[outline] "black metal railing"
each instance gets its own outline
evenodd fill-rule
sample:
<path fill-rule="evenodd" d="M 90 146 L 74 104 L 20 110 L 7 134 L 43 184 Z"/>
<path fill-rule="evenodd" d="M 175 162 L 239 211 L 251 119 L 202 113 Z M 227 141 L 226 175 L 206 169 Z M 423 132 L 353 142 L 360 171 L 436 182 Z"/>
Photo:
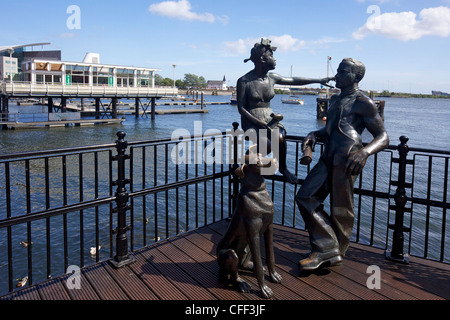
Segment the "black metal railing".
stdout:
<path fill-rule="evenodd" d="M 36 283 L 53 276 L 64 274 L 71 264 L 81 267 L 108 259 L 116 268 L 133 262 L 133 250 L 231 216 L 240 183 L 233 173 L 245 149 L 245 139 L 237 133 L 237 123 L 233 130 L 208 135 L 176 137 L 157 140 L 126 142 L 124 132 L 118 132 L 116 143 L 76 148 L 0 155 L 0 295 L 15 289 L 17 279 L 28 276 L 28 284 Z M 352 241 L 382 248 L 395 260 L 406 262 L 408 254 L 449 263 L 447 208 L 450 152 L 407 147 L 407 137 L 402 137 L 399 146 L 392 146 L 370 158 L 355 185 L 355 224 Z M 275 205 L 275 223 L 302 229 L 304 225 L 295 203 L 294 197 L 300 186 L 286 183 L 280 175 L 267 177 L 267 185 Z M 316 148 L 313 163 L 305 167 L 298 162 L 302 137 L 288 136 L 288 162 L 302 182 L 323 150 L 323 146 Z"/>

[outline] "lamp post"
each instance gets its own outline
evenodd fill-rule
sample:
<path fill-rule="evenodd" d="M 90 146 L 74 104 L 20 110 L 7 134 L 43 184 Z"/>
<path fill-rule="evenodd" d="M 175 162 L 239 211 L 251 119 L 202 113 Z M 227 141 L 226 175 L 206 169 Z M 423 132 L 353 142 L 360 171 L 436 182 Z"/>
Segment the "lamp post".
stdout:
<path fill-rule="evenodd" d="M 174 91 L 172 92 L 175 92 L 175 70 L 176 64 L 173 64 L 173 89 Z"/>

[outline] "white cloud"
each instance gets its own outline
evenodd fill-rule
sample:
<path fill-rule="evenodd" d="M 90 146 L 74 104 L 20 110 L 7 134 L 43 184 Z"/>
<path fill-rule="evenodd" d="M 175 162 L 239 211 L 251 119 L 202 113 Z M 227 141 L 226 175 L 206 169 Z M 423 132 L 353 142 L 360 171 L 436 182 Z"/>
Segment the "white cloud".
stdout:
<path fill-rule="evenodd" d="M 277 47 L 277 52 L 284 52 L 297 51 L 305 46 L 305 41 L 292 37 L 291 35 L 285 34 L 286 35 L 277 36 L 261 37 L 270 39 L 272 46 Z M 225 51 L 230 55 L 239 55 L 248 54 L 255 43 L 261 42 L 261 38 L 248 38 L 246 39 L 240 39 L 236 41 L 228 41 L 224 42 Z"/>
<path fill-rule="evenodd" d="M 371 16 L 364 26 L 360 27 L 357 31 L 353 33 L 353 38 L 359 40 L 364 38 L 371 33 L 403 41 L 416 40 L 424 36 L 432 35 L 446 37 L 450 35 L 450 8 L 442 6 L 439 7 L 423 9 L 419 14 L 419 20 L 415 13 L 410 11 L 406 12 L 396 12 L 384 13 L 379 15 Z"/>
<path fill-rule="evenodd" d="M 149 11 L 158 15 L 188 21 L 199 21 L 213 23 L 216 21 L 220 21 L 224 24 L 228 24 L 229 18 L 226 16 L 216 16 L 208 12 L 204 13 L 197 13 L 192 11 L 191 3 L 187 0 L 180 0 L 178 1 L 164 1 L 159 3 L 151 4 L 149 7 Z"/>
<path fill-rule="evenodd" d="M 297 51 L 301 49 L 305 45 L 305 41 L 300 39 L 294 38 L 290 35 L 287 34 L 280 36 L 272 36 L 268 38 L 272 40 L 272 45 L 278 48 L 279 51 L 282 52 Z"/>

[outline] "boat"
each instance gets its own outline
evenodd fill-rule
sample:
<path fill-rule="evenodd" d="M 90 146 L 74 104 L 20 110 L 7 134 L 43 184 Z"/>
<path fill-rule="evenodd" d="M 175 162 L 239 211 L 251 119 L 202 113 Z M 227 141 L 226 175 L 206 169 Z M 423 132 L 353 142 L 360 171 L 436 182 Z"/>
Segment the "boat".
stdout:
<path fill-rule="evenodd" d="M 293 92 L 293 89 L 289 88 L 289 97 L 284 99 L 282 97 L 281 101 L 282 103 L 289 104 L 293 104 L 302 105 L 304 104 L 304 100 L 302 99 Z M 292 65 L 290 75 L 292 78 Z"/>
<path fill-rule="evenodd" d="M 233 105 L 237 105 L 237 101 L 236 92 L 234 91 L 233 90 L 232 95 L 230 99 L 230 104 Z"/>
<path fill-rule="evenodd" d="M 281 99 L 281 102 L 287 104 L 295 104 L 302 105 L 304 104 L 304 100 L 299 98 L 299 97 L 294 96 L 290 96 L 290 97 L 285 99 Z"/>

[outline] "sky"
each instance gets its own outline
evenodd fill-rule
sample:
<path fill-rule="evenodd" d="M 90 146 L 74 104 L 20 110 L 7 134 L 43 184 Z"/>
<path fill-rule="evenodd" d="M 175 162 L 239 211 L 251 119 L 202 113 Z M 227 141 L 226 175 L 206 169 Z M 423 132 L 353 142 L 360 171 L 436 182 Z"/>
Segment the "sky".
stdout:
<path fill-rule="evenodd" d="M 45 1 L 25 0 L 1 1 L 2 15 L 0 22 L 0 46 L 44 42 L 52 43 L 42 50 L 62 50 L 62 61 L 82 61 L 87 52 L 100 53 L 100 63 L 162 69 L 158 73 L 164 77 L 183 79 L 186 72 L 202 76 L 207 80 L 221 80 L 226 77 L 228 86 L 234 86 L 238 78 L 254 68 L 252 62 L 243 63 L 250 55 L 250 49 L 263 38 L 269 38 L 278 48 L 274 54 L 277 61 L 275 72 L 285 76 L 294 76 L 321 78 L 327 76 L 327 57 L 331 56 L 330 75 L 334 75 L 341 60 L 348 57 L 362 61 L 366 67 L 366 75 L 359 85 L 365 90 L 417 93 L 431 93 L 431 89 L 450 93 L 450 0 L 417 1 L 413 0 L 328 0 L 314 1 L 292 0 L 265 1 L 257 0 L 174 0 L 170 1 L 152 0 L 114 1 L 95 0 Z"/>

